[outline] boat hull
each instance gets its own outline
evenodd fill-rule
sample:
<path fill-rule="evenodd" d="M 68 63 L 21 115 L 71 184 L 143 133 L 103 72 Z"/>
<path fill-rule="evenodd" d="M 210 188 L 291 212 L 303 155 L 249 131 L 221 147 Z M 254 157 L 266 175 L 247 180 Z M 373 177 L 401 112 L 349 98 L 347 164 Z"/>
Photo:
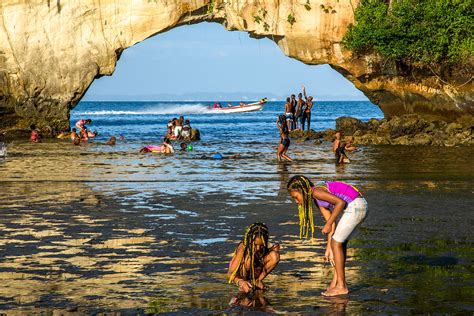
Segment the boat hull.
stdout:
<path fill-rule="evenodd" d="M 266 102 L 256 102 L 258 103 L 249 104 L 241 106 L 235 106 L 220 108 L 214 108 L 210 110 L 214 113 L 238 113 L 249 112 L 258 111 L 262 110 L 263 107 Z"/>

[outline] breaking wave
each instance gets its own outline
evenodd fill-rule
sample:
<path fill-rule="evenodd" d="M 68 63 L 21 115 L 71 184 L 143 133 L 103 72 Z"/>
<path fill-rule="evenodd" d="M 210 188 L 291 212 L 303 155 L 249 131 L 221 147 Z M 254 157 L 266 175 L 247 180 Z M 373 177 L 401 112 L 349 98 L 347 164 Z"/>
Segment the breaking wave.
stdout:
<path fill-rule="evenodd" d="M 184 114 L 193 114 L 208 113 L 210 110 L 207 104 L 197 103 L 199 104 L 160 104 L 148 106 L 145 108 L 134 110 L 104 110 L 75 112 L 75 115 L 86 115 L 91 116 L 98 115 L 96 116 L 113 115 L 166 115 L 177 114 L 175 115 Z"/>

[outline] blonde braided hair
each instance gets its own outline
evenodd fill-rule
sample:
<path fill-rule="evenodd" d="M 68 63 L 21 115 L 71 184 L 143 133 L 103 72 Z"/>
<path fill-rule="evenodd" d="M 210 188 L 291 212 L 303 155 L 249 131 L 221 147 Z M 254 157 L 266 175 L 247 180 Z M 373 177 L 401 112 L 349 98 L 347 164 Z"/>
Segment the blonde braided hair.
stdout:
<path fill-rule="evenodd" d="M 314 223 L 313 212 L 312 203 L 313 205 L 312 190 L 313 184 L 307 177 L 300 175 L 296 175 L 290 179 L 287 185 L 287 188 L 289 192 L 295 191 L 301 193 L 303 200 L 302 204 L 298 205 L 298 209 L 300 224 L 300 238 L 304 237 L 309 239 L 309 231 L 311 228 L 311 238 L 314 234 Z"/>
<path fill-rule="evenodd" d="M 245 267 L 245 258 L 250 255 L 251 264 L 250 267 L 251 279 L 250 279 L 252 286 L 256 286 L 255 265 L 254 261 L 255 257 L 255 251 L 256 253 L 254 242 L 256 238 L 260 238 L 263 243 L 263 257 L 268 253 L 269 249 L 268 245 L 269 233 L 267 226 L 263 223 L 252 223 L 247 229 L 243 241 L 244 252 L 242 257 L 239 262 L 237 267 L 232 273 L 229 279 L 230 284 L 235 278 L 237 274 L 238 274 L 244 278 L 246 278 L 248 272 Z M 234 252 L 234 257 L 237 252 L 238 247 Z"/>

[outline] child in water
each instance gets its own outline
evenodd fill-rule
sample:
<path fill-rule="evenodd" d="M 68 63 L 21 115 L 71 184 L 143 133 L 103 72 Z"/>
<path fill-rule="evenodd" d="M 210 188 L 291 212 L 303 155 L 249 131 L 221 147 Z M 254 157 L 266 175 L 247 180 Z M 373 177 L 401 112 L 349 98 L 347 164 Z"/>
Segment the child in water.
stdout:
<path fill-rule="evenodd" d="M 41 142 L 39 133 L 36 131 L 36 127 L 35 124 L 31 124 L 33 125 L 30 125 L 31 134 L 30 137 L 30 141 L 36 143 Z"/>
<path fill-rule="evenodd" d="M 161 153 L 167 154 L 171 154 L 175 152 L 174 148 L 171 143 L 170 139 L 167 136 L 166 138 L 165 136 L 164 141 L 161 147 Z"/>
<path fill-rule="evenodd" d="M 80 119 L 80 120 L 76 122 L 76 127 L 79 129 L 81 137 L 84 141 L 87 141 L 88 139 L 87 129 L 86 126 L 87 124 L 91 124 L 91 119 Z"/>
<path fill-rule="evenodd" d="M 332 151 L 334 152 L 335 156 L 335 160 L 336 164 L 346 163 L 350 163 L 350 159 L 347 156 L 345 152 L 345 148 L 346 144 L 343 142 L 341 142 L 341 133 L 336 131 L 335 135 L 335 139 L 332 146 Z"/>
<path fill-rule="evenodd" d="M 70 135 L 71 141 L 72 141 L 74 145 L 79 145 L 80 143 L 81 138 L 80 137 L 77 133 L 77 129 L 76 128 L 72 128 L 72 131 Z"/>
<path fill-rule="evenodd" d="M 360 192 L 354 187 L 348 184 L 341 182 L 327 182 L 321 186 L 314 186 L 312 182 L 305 176 L 298 175 L 291 178 L 287 184 L 287 188 L 291 196 L 298 205 L 299 216 L 300 220 L 300 239 L 303 235 L 308 238 L 310 228 L 312 236 L 314 232 L 314 221 L 312 209 L 313 199 L 326 222 L 321 232 L 328 235 L 328 240 L 325 255 L 325 259 L 331 263 L 334 267 L 334 276 L 327 290 L 321 294 L 325 296 L 334 296 L 348 294 L 348 290 L 345 278 L 345 265 L 347 254 L 347 248 L 348 242 L 356 229 L 365 218 L 367 213 L 367 203 Z M 342 216 L 336 225 L 336 219 L 342 212 Z"/>
<path fill-rule="evenodd" d="M 277 244 L 270 247 L 269 242 L 269 232 L 267 226 L 262 223 L 253 223 L 247 229 L 243 241 L 239 243 L 229 264 L 228 273 L 229 279 L 229 283 L 233 282 L 238 287 L 241 292 L 247 293 L 257 289 L 263 290 L 265 286 L 263 282 L 264 278 L 276 267 L 280 259 L 279 252 L 280 246 Z"/>
<path fill-rule="evenodd" d="M 354 144 L 354 137 L 352 136 L 346 136 L 345 139 L 345 145 L 344 147 L 345 151 L 349 151 L 350 152 L 354 151 L 358 149 Z"/>
<path fill-rule="evenodd" d="M 116 138 L 115 136 L 111 136 L 109 140 L 104 144 L 109 145 L 115 145 L 116 143 Z"/>

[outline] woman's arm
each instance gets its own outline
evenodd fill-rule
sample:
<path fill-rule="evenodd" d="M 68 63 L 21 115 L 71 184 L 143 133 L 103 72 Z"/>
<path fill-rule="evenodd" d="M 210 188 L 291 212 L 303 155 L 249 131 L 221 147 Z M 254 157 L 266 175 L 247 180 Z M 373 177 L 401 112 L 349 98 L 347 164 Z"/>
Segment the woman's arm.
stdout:
<path fill-rule="evenodd" d="M 345 201 L 332 194 L 320 189 L 315 189 L 313 192 L 313 198 L 321 200 L 326 201 L 334 205 L 334 208 L 330 215 L 328 219 L 326 219 L 326 223 L 322 230 L 323 234 L 329 234 L 332 230 L 332 225 L 334 224 L 337 217 L 342 211 L 346 205 Z"/>
<path fill-rule="evenodd" d="M 227 274 L 230 279 L 231 276 L 238 267 L 243 257 L 244 250 L 242 242 L 238 244 L 238 246 L 235 253 L 230 262 Z M 231 279 L 230 281 L 236 282 L 240 279 L 242 279 L 237 275 L 235 275 L 232 281 Z"/>
<path fill-rule="evenodd" d="M 328 235 L 327 245 L 325 253 L 325 258 L 326 262 L 330 262 L 332 266 L 333 264 L 334 266 L 334 261 L 331 246 L 331 240 L 336 228 L 336 224 L 334 222 L 331 226 L 331 231 Z M 321 213 L 326 221 L 327 222 L 331 216 L 331 212 L 327 209 L 323 207 L 319 206 Z"/>

